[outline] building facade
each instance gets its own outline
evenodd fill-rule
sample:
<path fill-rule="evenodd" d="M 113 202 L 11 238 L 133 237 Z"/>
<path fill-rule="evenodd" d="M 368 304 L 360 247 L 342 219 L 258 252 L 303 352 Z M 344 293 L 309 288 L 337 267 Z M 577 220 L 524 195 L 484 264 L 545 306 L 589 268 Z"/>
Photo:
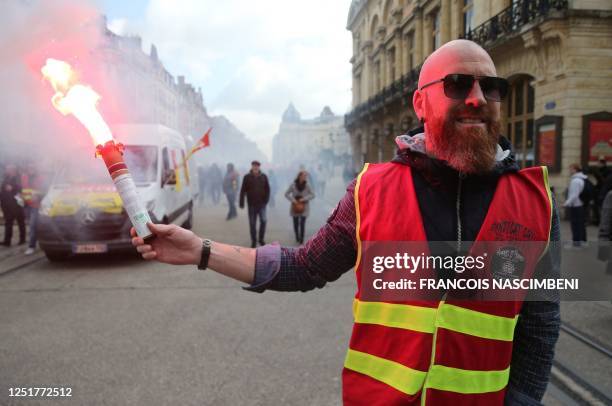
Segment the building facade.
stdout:
<path fill-rule="evenodd" d="M 148 54 L 143 51 L 141 38 L 136 36 L 121 36 L 114 33 L 106 27 L 106 20 L 102 19 L 102 29 L 104 34 L 98 47 L 99 55 L 106 82 L 105 86 L 114 96 L 114 110 L 108 115 L 119 121 L 160 124 L 176 130 L 185 136 L 188 145 L 198 139 L 210 125 L 211 120 L 204 105 L 201 90 L 186 82 L 184 76 L 175 77 L 167 71 L 159 58 L 156 46 L 152 44 Z"/>
<path fill-rule="evenodd" d="M 339 164 L 350 156 L 349 138 L 344 126 L 344 117 L 335 115 L 329 107 L 325 106 L 320 115 L 311 119 L 303 119 L 291 102 L 283 114 L 278 133 L 273 137 L 273 161 L 274 165 L 289 167 L 300 164 L 313 166 L 324 161 L 333 164 Z"/>
<path fill-rule="evenodd" d="M 417 85 L 420 67 L 426 57 L 443 44 L 456 38 L 466 38 L 477 42 L 489 52 L 496 66 L 498 75 L 507 78 L 511 84 L 509 96 L 502 104 L 503 135 L 510 139 L 521 166 L 547 165 L 551 174 L 551 184 L 558 193 L 566 187 L 571 163 L 593 166 L 602 158 L 612 163 L 612 2 L 603 0 L 355 0 L 351 4 L 347 25 L 353 36 L 353 55 L 351 59 L 353 78 L 353 94 L 352 109 L 345 117 L 357 169 L 364 163 L 389 160 L 395 152 L 394 137 L 418 125 L 412 106 L 412 96 Z"/>

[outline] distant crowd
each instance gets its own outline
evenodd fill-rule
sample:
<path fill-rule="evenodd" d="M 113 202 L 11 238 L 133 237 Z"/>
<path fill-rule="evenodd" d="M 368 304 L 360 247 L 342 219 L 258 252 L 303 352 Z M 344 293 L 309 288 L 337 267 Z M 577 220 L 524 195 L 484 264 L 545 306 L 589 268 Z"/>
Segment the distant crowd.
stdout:
<path fill-rule="evenodd" d="M 0 205 L 4 222 L 4 237 L 2 245 L 9 248 L 12 244 L 14 223 L 18 226 L 18 245 L 28 245 L 24 252 L 28 256 L 34 253 L 37 244 L 36 227 L 38 220 L 40 204 L 48 188 L 48 177 L 40 172 L 34 163 L 30 163 L 22 167 L 12 164 L 8 164 L 0 168 L 2 181 L 0 188 Z M 26 221 L 28 224 L 29 236 L 26 235 Z"/>
<path fill-rule="evenodd" d="M 261 169 L 261 163 L 255 160 L 248 171 L 243 168 L 243 179 L 233 163 L 227 163 L 225 175 L 221 173 L 220 167 L 216 164 L 198 167 L 199 189 L 198 204 L 203 205 L 207 199 L 214 205 L 221 204 L 221 192 L 225 195 L 228 206 L 227 221 L 237 217 L 236 199 L 239 199 L 239 208 L 244 208 L 246 202 L 248 209 L 249 224 L 252 247 L 265 244 L 265 233 L 267 221 L 267 206 L 275 207 L 279 185 L 288 185 L 284 195 L 291 203 L 289 213 L 293 221 L 296 242 L 300 244 L 304 242 L 305 227 L 306 219 L 309 214 L 309 202 L 317 196 L 323 197 L 326 193 L 327 181 L 333 174 L 333 167 L 321 164 L 315 165 L 309 171 L 302 165 L 298 167 L 280 167 L 268 170 L 265 174 Z M 343 176 L 346 183 L 350 182 L 355 176 L 354 171 L 345 168 Z"/>

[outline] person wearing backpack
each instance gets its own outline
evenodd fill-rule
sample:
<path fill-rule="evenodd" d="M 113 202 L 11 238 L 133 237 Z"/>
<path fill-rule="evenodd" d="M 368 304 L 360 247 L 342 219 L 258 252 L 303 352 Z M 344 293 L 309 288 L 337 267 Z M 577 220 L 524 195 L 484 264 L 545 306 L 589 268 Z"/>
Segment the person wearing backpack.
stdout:
<path fill-rule="evenodd" d="M 570 220 L 572 235 L 573 247 L 580 247 L 586 245 L 587 238 L 586 233 L 586 220 L 585 218 L 586 212 L 585 208 L 588 207 L 588 203 L 593 193 L 592 183 L 588 182 L 588 177 L 582 171 L 580 165 L 576 164 L 572 164 L 569 169 L 571 175 L 568 190 L 567 198 L 563 205 L 567 208 Z"/>

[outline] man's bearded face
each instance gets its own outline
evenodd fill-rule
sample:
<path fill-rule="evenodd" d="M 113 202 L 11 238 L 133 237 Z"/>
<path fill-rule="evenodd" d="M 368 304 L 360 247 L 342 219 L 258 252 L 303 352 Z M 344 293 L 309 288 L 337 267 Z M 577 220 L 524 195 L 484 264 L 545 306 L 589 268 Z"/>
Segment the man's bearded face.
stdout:
<path fill-rule="evenodd" d="M 440 115 L 440 111 L 435 111 L 427 99 L 425 105 L 427 119 L 426 126 L 426 146 L 428 153 L 439 159 L 447 162 L 449 166 L 461 172 L 471 174 L 485 173 L 491 170 L 495 164 L 495 158 L 500 128 L 500 122 L 492 104 L 488 103 L 477 107 L 463 103 L 454 103 L 449 106 L 444 115 Z"/>

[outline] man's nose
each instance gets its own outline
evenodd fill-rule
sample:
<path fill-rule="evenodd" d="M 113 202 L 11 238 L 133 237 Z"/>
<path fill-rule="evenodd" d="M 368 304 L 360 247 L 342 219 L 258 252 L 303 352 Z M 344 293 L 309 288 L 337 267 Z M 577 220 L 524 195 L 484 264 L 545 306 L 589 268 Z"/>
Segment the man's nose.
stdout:
<path fill-rule="evenodd" d="M 481 88 L 478 80 L 475 80 L 471 90 L 465 100 L 465 104 L 475 107 L 479 107 L 487 103 Z"/>

